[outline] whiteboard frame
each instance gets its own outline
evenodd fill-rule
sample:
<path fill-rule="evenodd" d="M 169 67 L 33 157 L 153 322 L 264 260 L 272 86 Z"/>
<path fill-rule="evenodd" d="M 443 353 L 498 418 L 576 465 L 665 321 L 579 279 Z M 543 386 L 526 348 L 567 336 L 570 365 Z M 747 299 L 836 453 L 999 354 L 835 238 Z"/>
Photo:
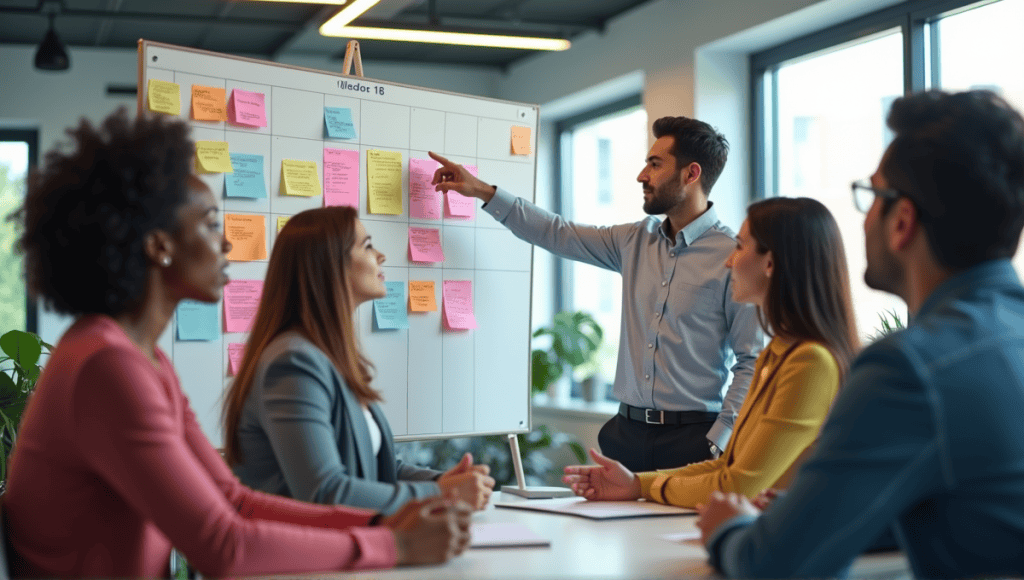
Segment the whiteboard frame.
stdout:
<path fill-rule="evenodd" d="M 358 82 L 367 82 L 478 100 L 516 106 L 522 109 L 516 113 L 525 122 L 530 118 L 532 110 L 535 143 L 539 141 L 540 116 L 539 105 L 462 94 L 425 87 L 419 87 L 395 82 L 343 74 L 339 72 L 327 71 L 220 53 L 143 39 L 138 40 L 138 75 L 137 110 L 139 115 L 150 114 L 145 105 L 147 78 L 146 54 L 150 48 L 156 48 L 273 67 L 330 76 Z M 397 435 L 393 438 L 398 442 L 411 441 L 423 441 L 467 437 L 476 437 L 494 435 L 525 434 L 532 431 L 532 381 L 531 344 L 532 334 L 534 249 L 531 244 L 530 255 L 528 315 L 529 321 L 525 339 L 527 343 L 526 354 L 527 381 L 524 387 L 527 413 L 526 426 L 520 429 L 496 431 L 479 431 L 431 434 Z M 172 316 L 160 345 L 171 344 L 171 358 L 173 363 L 173 335 L 176 322 Z M 530 201 L 535 201 L 537 171 L 536 148 L 532 162 L 533 178 Z M 477 211 L 478 220 L 486 211 Z M 268 190 L 268 196 L 278 194 Z M 221 327 L 222 338 L 225 333 Z M 182 107 L 187 106 L 183 100 Z M 363 197 L 366 192 L 360 191 Z"/>

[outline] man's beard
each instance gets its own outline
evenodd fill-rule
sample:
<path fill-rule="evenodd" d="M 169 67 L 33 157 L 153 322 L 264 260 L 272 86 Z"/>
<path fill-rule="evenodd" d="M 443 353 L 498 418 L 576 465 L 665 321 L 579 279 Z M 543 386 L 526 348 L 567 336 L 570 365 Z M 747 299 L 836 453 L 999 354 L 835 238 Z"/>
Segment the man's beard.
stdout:
<path fill-rule="evenodd" d="M 658 215 L 665 214 L 670 210 L 681 202 L 684 196 L 681 190 L 681 180 L 678 174 L 673 179 L 655 189 L 649 200 L 644 200 L 643 209 L 648 215 Z"/>
<path fill-rule="evenodd" d="M 899 263 L 884 247 L 879 250 L 879 256 L 873 261 L 870 256 L 864 274 L 864 280 L 867 286 L 874 289 L 898 295 L 898 290 L 902 283 L 903 273 Z"/>

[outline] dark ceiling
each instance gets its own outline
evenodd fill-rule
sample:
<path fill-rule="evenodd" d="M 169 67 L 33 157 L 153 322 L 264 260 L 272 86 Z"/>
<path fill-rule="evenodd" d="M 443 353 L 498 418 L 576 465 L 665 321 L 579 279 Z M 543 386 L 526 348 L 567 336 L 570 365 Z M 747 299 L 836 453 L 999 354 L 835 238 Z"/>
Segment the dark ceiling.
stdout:
<path fill-rule="evenodd" d="M 139 38 L 233 54 L 276 60 L 289 55 L 343 57 L 347 39 L 320 36 L 318 27 L 342 8 L 336 5 L 271 2 L 243 0 L 0 0 L 0 44 L 38 45 L 48 28 L 47 14 L 56 13 L 55 29 L 73 57 L 75 47 L 135 48 Z M 608 21 L 648 0 L 382 0 L 352 25 L 388 25 L 433 26 L 475 31 L 561 37 L 571 39 L 587 31 L 601 31 Z M 367 60 L 473 65 L 503 68 L 535 51 L 366 40 L 360 40 L 361 55 Z"/>

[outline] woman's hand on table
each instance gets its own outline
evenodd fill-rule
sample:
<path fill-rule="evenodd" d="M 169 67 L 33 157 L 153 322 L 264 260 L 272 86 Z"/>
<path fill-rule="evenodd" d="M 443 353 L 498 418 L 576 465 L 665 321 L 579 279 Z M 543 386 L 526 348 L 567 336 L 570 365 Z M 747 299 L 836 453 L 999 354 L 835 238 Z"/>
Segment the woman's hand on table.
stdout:
<path fill-rule="evenodd" d="M 567 466 L 564 471 L 563 482 L 569 484 L 574 493 L 589 500 L 633 500 L 640 499 L 642 495 L 639 478 L 621 463 L 605 456 L 591 448 L 590 453 L 597 465 L 585 465 Z"/>
<path fill-rule="evenodd" d="M 442 563 L 462 553 L 470 544 L 471 507 L 464 502 L 434 497 L 422 500 L 414 500 L 407 503 L 395 514 L 382 518 L 380 525 L 390 527 L 394 535 L 397 554 L 397 565 L 425 565 Z"/>

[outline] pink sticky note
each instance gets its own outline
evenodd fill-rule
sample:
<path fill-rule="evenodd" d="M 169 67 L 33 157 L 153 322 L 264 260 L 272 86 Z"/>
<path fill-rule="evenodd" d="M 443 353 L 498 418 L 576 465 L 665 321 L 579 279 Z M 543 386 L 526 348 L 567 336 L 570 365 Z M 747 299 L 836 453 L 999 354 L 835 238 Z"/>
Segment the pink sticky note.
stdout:
<path fill-rule="evenodd" d="M 415 262 L 443 262 L 444 258 L 439 229 L 410 227 L 409 230 L 409 248 L 411 260 Z"/>
<path fill-rule="evenodd" d="M 257 127 L 267 127 L 265 103 L 265 97 L 264 93 L 246 91 L 237 88 L 232 90 L 232 97 L 229 103 L 229 118 L 233 123 Z"/>
<path fill-rule="evenodd" d="M 224 288 L 225 327 L 227 332 L 249 332 L 258 307 L 263 285 L 263 280 L 231 280 Z"/>
<path fill-rule="evenodd" d="M 446 193 L 447 205 L 447 211 L 448 217 L 466 218 L 470 220 L 474 219 L 476 206 L 474 198 L 464 196 L 454 191 L 450 191 Z M 463 166 L 473 175 L 478 177 L 478 170 L 476 166 L 470 165 Z"/>
<path fill-rule="evenodd" d="M 349 206 L 359 209 L 359 151 L 324 148 L 324 206 Z"/>
<path fill-rule="evenodd" d="M 431 159 L 422 159 L 410 158 L 409 176 L 410 214 L 412 218 L 437 220 L 441 219 L 441 194 L 435 190 L 431 183 L 433 175 L 439 164 Z"/>
<path fill-rule="evenodd" d="M 228 348 L 229 372 L 231 376 L 236 376 L 238 372 L 244 353 L 245 343 L 229 343 Z"/>
<path fill-rule="evenodd" d="M 472 290 L 472 281 L 466 281 L 444 280 L 443 285 L 443 307 L 444 321 L 447 328 L 454 330 L 465 330 L 477 328 L 474 312 Z"/>

